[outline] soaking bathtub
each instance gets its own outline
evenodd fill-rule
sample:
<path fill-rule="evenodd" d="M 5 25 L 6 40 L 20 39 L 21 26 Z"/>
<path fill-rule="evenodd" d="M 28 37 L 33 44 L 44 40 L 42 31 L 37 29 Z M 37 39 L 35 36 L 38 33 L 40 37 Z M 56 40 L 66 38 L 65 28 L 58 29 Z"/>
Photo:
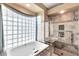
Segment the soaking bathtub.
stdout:
<path fill-rule="evenodd" d="M 48 47 L 48 45 L 40 42 L 34 41 L 36 42 L 32 42 L 24 45 L 16 48 L 10 49 L 7 50 L 7 56 L 34 56 L 38 54 L 42 51 Z"/>

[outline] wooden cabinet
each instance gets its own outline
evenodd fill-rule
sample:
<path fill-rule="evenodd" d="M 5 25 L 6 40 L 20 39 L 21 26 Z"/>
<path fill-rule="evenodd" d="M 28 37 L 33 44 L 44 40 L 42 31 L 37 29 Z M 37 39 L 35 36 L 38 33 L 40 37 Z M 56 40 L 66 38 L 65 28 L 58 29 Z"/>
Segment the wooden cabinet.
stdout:
<path fill-rule="evenodd" d="M 72 53 L 62 49 L 55 48 L 55 49 L 54 53 L 60 56 L 77 56 L 77 54 Z"/>

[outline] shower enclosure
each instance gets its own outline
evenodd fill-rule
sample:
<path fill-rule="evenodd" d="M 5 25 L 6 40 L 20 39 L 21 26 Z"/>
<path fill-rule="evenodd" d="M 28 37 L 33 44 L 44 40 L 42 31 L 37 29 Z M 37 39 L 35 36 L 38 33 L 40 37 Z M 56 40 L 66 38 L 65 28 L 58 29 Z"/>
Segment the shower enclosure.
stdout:
<path fill-rule="evenodd" d="M 51 39 L 50 40 L 52 43 L 55 49 L 54 48 L 55 51 L 53 52 L 59 55 L 79 55 L 79 33 L 75 31 L 78 30 L 75 28 L 79 28 L 75 26 L 79 25 L 77 23 L 79 22 L 75 21 L 71 21 L 73 22 L 59 23 L 54 23 L 53 26 L 53 35 L 50 34 L 49 38 L 47 39 Z M 58 26 L 59 28 L 59 25 L 65 25 L 63 27 L 65 28 L 63 30 L 59 30 Z M 67 25 L 66 26 L 66 24 L 67 24 Z M 56 38 L 57 38 L 57 39 L 56 40 Z M 62 48 L 61 49 L 61 47 L 62 47 Z M 61 51 L 61 52 L 60 53 L 60 51 Z M 62 51 L 63 51 L 63 52 L 62 53 Z M 69 51 L 69 52 L 68 53 L 68 51 Z M 61 54 L 58 54 L 59 53 Z"/>
<path fill-rule="evenodd" d="M 49 20 L 50 24 L 49 22 L 50 27 L 49 31 L 50 33 L 49 34 L 49 38 L 54 41 L 53 44 L 54 45 L 55 45 L 54 49 L 55 47 L 55 51 L 53 51 L 59 55 L 75 55 L 79 56 L 79 9 L 78 9 L 72 12 L 68 15 L 68 14 L 64 16 L 63 15 L 59 15 L 58 17 L 55 16 L 49 17 L 50 22 Z M 69 50 L 70 53 L 68 53 Z M 54 39 L 57 38 L 56 40 Z M 51 29 L 53 30 L 50 30 Z"/>

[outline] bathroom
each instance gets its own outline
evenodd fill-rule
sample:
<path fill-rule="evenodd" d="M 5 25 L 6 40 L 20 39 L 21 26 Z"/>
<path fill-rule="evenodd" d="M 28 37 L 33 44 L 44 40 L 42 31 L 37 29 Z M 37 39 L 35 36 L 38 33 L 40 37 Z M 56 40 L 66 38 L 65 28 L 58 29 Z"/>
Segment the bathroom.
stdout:
<path fill-rule="evenodd" d="M 4 4 L 0 4 L 0 25 L 1 23 L 0 28 L 1 26 L 0 31 L 0 55 L 3 56 L 79 56 L 79 3 L 2 3 Z"/>

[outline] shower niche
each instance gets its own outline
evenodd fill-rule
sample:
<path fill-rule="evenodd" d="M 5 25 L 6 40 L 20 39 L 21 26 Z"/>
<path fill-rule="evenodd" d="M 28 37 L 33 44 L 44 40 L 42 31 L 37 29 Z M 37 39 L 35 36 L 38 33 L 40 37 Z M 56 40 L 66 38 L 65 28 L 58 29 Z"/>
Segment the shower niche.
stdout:
<path fill-rule="evenodd" d="M 64 37 L 64 25 L 59 25 L 59 29 L 58 36 L 60 37 Z"/>

